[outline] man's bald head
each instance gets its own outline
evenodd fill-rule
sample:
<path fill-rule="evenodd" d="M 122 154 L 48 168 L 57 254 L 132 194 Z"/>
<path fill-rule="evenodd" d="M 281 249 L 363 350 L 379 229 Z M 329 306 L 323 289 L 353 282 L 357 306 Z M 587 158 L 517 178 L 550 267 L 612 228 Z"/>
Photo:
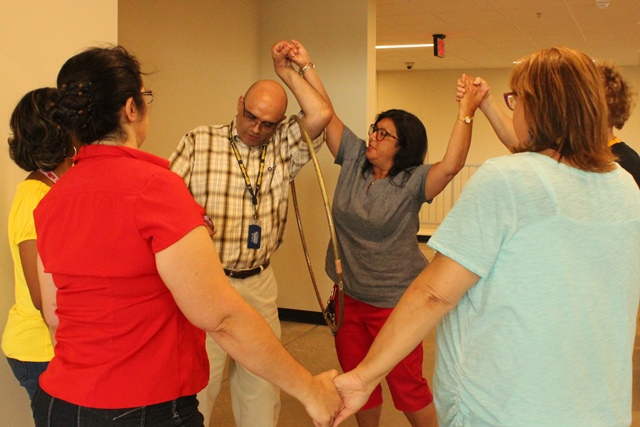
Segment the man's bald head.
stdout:
<path fill-rule="evenodd" d="M 287 95 L 285 90 L 281 84 L 273 80 L 259 80 L 250 86 L 245 95 L 239 98 L 237 107 L 238 111 L 236 124 L 238 135 L 245 144 L 251 146 L 258 146 L 268 142 L 275 130 L 275 128 L 285 117 L 287 106 Z"/>

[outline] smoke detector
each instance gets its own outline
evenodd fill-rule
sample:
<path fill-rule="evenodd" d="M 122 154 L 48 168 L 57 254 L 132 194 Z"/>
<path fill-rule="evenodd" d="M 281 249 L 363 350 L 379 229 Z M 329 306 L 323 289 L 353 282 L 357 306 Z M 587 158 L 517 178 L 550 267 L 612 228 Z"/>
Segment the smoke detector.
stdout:
<path fill-rule="evenodd" d="M 596 6 L 601 9 L 606 9 L 610 5 L 611 1 L 612 0 L 595 0 Z"/>

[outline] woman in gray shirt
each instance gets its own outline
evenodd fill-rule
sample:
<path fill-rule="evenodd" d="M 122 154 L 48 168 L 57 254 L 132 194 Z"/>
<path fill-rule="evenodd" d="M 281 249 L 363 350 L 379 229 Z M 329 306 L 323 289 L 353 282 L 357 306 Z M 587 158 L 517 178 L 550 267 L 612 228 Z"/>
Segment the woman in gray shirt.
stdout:
<path fill-rule="evenodd" d="M 341 170 L 333 202 L 333 215 L 341 253 L 345 294 L 343 323 L 336 336 L 336 348 L 341 366 L 344 371 L 352 370 L 364 357 L 378 332 L 406 289 L 428 263 L 418 246 L 419 212 L 423 203 L 430 201 L 442 191 L 464 165 L 471 141 L 473 115 L 482 99 L 477 88 L 468 81 L 467 95 L 459 102 L 459 110 L 444 158 L 433 165 L 423 164 L 427 150 L 427 137 L 425 127 L 416 116 L 403 110 L 390 110 L 380 113 L 370 128 L 368 142 L 358 138 L 335 114 L 326 130 L 327 144 Z M 403 411 L 413 426 L 436 426 L 437 422 L 433 400 L 427 381 L 422 376 L 423 349 L 421 344 L 386 377 L 396 408 Z M 356 415 L 359 427 L 377 426 L 380 421 L 382 398 L 379 385 L 366 405 Z M 326 270 L 331 279 L 336 279 L 333 250 L 330 244 L 327 255 Z"/>

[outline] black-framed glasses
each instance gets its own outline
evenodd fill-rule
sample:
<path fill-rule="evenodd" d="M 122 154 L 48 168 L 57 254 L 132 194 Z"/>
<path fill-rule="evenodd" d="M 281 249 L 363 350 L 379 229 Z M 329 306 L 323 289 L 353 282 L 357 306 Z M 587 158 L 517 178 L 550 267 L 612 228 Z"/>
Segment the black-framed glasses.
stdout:
<path fill-rule="evenodd" d="M 375 124 L 371 124 L 369 128 L 368 133 L 369 136 L 374 135 L 374 137 L 377 141 L 381 141 L 383 140 L 388 136 L 398 141 L 399 141 L 399 138 L 391 134 L 386 130 L 381 128 L 377 128 Z"/>
<path fill-rule="evenodd" d="M 278 124 L 277 122 L 261 121 L 254 115 L 250 112 L 246 110 L 245 105 L 243 100 L 243 117 L 259 127 L 260 130 L 267 129 L 265 130 L 271 131 L 275 130 Z"/>
<path fill-rule="evenodd" d="M 505 102 L 508 108 L 512 111 L 514 110 L 516 103 L 516 93 L 514 92 L 507 92 L 503 94 Z"/>
<path fill-rule="evenodd" d="M 150 91 L 141 91 L 141 96 L 142 94 L 144 101 L 145 99 L 146 104 L 150 104 L 153 102 L 154 98 L 154 93 L 151 89 Z"/>

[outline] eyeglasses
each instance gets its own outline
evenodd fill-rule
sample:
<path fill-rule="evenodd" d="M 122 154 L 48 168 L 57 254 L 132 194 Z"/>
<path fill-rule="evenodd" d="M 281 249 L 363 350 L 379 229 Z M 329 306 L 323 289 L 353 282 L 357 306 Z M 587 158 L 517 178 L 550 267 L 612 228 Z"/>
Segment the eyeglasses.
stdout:
<path fill-rule="evenodd" d="M 277 122 L 261 121 L 254 115 L 251 112 L 247 111 L 243 101 L 243 117 L 253 123 L 253 126 L 257 125 L 260 130 L 267 129 L 265 130 L 271 131 L 275 130 L 275 129 L 278 124 Z"/>
<path fill-rule="evenodd" d="M 399 141 L 399 138 L 391 134 L 386 130 L 381 128 L 377 128 L 375 124 L 371 124 L 368 131 L 368 135 L 370 136 L 375 134 L 374 138 L 378 141 L 382 141 L 383 140 L 388 136 L 398 141 Z"/>
<path fill-rule="evenodd" d="M 152 91 L 141 91 L 141 95 L 144 97 L 146 104 L 150 104 L 153 102 L 154 98 L 154 92 Z"/>
<path fill-rule="evenodd" d="M 515 107 L 516 103 L 516 93 L 514 92 L 507 92 L 503 94 L 506 105 L 509 109 L 513 111 Z"/>

